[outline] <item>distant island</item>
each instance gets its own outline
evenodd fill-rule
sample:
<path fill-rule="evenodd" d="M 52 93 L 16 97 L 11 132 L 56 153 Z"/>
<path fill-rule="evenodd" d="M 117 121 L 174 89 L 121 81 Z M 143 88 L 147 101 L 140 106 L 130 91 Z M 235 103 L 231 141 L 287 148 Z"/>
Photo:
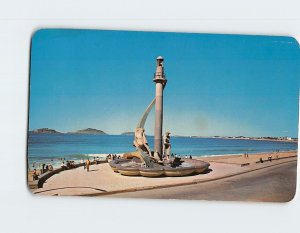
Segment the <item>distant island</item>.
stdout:
<path fill-rule="evenodd" d="M 64 133 L 57 131 L 53 129 L 45 128 L 40 128 L 35 130 L 29 131 L 29 133 L 34 134 L 82 134 L 99 135 L 106 135 L 106 133 L 104 131 L 96 129 L 90 128 L 79 130 L 72 132 Z"/>
<path fill-rule="evenodd" d="M 236 136 L 198 136 L 192 135 L 194 136 L 187 136 L 175 135 L 171 137 L 179 137 L 198 138 L 202 138 L 223 139 L 234 139 L 255 140 L 263 140 L 274 141 L 293 142 L 297 142 L 299 138 L 285 137 L 266 137 L 268 136 L 262 137 L 256 137 Z M 64 133 L 58 131 L 54 129 L 46 128 L 42 128 L 38 129 L 29 131 L 29 133 L 34 134 L 76 134 L 97 135 L 108 135 L 104 131 L 92 128 L 88 128 L 72 132 Z M 127 135 L 131 136 L 134 135 L 134 132 L 128 131 L 129 132 L 124 132 L 119 135 Z M 151 136 L 153 135 L 149 135 L 147 136 Z"/>
<path fill-rule="evenodd" d="M 53 129 L 45 128 L 39 128 L 41 129 L 37 129 L 35 130 L 29 131 L 29 133 L 38 134 L 62 134 L 62 133 L 57 131 Z"/>
<path fill-rule="evenodd" d="M 134 132 L 124 132 L 122 133 L 120 134 L 122 135 L 134 135 Z"/>
<path fill-rule="evenodd" d="M 90 134 L 94 135 L 107 134 L 104 131 L 96 129 L 91 128 L 87 128 L 87 129 L 78 130 L 74 132 L 68 132 L 68 134 Z"/>

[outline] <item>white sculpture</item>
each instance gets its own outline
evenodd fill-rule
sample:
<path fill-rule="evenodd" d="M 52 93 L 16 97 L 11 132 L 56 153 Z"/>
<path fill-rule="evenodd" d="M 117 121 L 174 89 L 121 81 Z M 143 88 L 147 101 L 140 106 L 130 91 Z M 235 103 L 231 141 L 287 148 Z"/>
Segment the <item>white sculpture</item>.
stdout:
<path fill-rule="evenodd" d="M 171 149 L 170 136 L 170 132 L 166 132 L 166 133 L 163 139 L 164 152 L 164 156 L 169 160 L 170 159 Z"/>
<path fill-rule="evenodd" d="M 151 156 L 151 151 L 148 144 L 146 137 L 144 128 L 136 128 L 135 131 L 135 137 L 134 142 L 133 142 L 135 147 L 139 148 L 148 153 L 149 156 Z"/>

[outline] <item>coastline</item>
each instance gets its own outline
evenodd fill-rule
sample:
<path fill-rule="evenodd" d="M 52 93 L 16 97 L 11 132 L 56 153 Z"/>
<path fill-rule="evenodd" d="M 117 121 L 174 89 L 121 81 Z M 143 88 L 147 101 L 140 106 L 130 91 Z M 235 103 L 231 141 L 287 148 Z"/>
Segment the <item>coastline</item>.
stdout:
<path fill-rule="evenodd" d="M 38 195 L 84 195 L 93 196 L 112 195 L 118 193 L 121 198 L 123 193 L 134 192 L 142 190 L 158 189 L 171 187 L 184 186 L 188 189 L 192 187 L 190 184 L 198 184 L 203 183 L 203 185 L 219 180 L 220 181 L 229 177 L 242 177 L 242 174 L 249 173 L 252 178 L 255 178 L 255 173 L 252 171 L 272 169 L 275 166 L 291 163 L 297 163 L 297 151 L 280 152 L 272 155 L 272 161 L 268 161 L 269 153 L 249 154 L 249 158 L 246 158 L 242 155 L 226 155 L 214 157 L 203 157 L 199 159 L 210 162 L 210 172 L 193 176 L 179 177 L 163 177 L 155 178 L 133 177 L 127 177 L 113 172 L 107 163 L 95 165 L 91 165 L 91 173 L 86 172 L 83 167 L 64 171 L 49 178 L 42 188 L 32 190 L 32 192 Z M 265 160 L 263 163 L 257 163 L 261 157 Z M 294 184 L 296 177 L 293 176 L 290 182 Z M 276 198 L 269 201 L 279 201 Z M 293 192 L 291 191 L 288 195 L 292 196 Z M 172 192 L 168 193 L 172 199 Z M 259 188 L 258 184 L 253 188 Z M 221 186 L 219 191 L 222 191 L 222 184 Z M 277 184 L 278 188 L 282 185 Z M 283 189 L 277 192 L 283 192 Z M 247 163 L 249 165 L 242 166 Z M 255 197 L 256 199 L 260 197 Z"/>
<path fill-rule="evenodd" d="M 298 139 L 290 139 L 292 140 L 284 139 L 275 139 L 259 138 L 242 138 L 226 137 L 217 137 L 219 138 L 209 137 L 212 139 L 224 139 L 241 140 L 249 140 L 260 141 L 264 141 L 281 142 L 298 143 Z"/>
<path fill-rule="evenodd" d="M 232 163 L 236 162 L 237 164 L 241 164 L 244 162 L 255 162 L 262 158 L 263 160 L 267 160 L 269 156 L 273 157 L 271 158 L 276 160 L 278 155 L 278 159 L 290 157 L 294 155 L 298 156 L 298 150 L 287 150 L 289 151 L 269 152 L 268 152 L 248 153 L 248 158 L 245 157 L 245 154 L 229 154 L 210 156 L 205 156 L 200 158 L 196 157 L 194 158 L 199 160 L 208 161 L 219 161 L 219 162 L 223 161 L 232 162 Z"/>
<path fill-rule="evenodd" d="M 237 137 L 231 136 L 233 137 L 227 136 L 212 137 L 202 136 L 184 136 L 176 135 L 172 137 L 183 138 L 195 138 L 212 139 L 222 139 L 235 140 L 239 140 L 264 141 L 281 142 L 285 142 L 298 143 L 298 138 L 287 139 L 281 138 L 280 137 L 276 138 L 256 137 Z"/>
<path fill-rule="evenodd" d="M 105 155 L 111 153 L 119 155 L 120 153 L 129 152 L 135 150 L 131 146 L 132 140 L 132 136 L 123 136 L 115 135 L 114 137 L 107 135 L 93 136 L 95 135 L 73 135 L 65 136 L 49 135 L 44 134 L 41 136 L 29 138 L 28 152 L 28 169 L 41 169 L 42 164 L 50 164 L 54 167 L 60 167 L 62 161 L 74 161 L 78 163 L 80 161 L 89 158 Z M 192 155 L 195 158 L 209 157 L 216 156 L 221 156 L 230 154 L 239 155 L 242 153 L 250 153 L 274 151 L 281 150 L 279 151 L 293 150 L 297 149 L 297 144 L 292 142 L 291 143 L 253 140 L 240 140 L 236 139 L 232 140 L 228 139 L 227 140 L 212 138 L 202 139 L 204 138 L 174 138 L 172 145 L 172 153 L 177 156 L 183 157 Z M 149 137 L 149 144 L 152 149 L 153 146 L 153 138 Z"/>
<path fill-rule="evenodd" d="M 193 158 L 194 159 L 207 161 L 225 158 L 236 158 L 244 155 L 242 153 L 238 153 L 236 154 L 223 154 L 217 155 L 219 154 L 211 155 L 196 155 L 192 156 Z M 252 156 L 251 157 L 260 155 L 264 157 L 266 155 L 276 155 L 276 153 L 297 153 L 297 150 L 284 150 L 286 151 L 273 152 L 275 151 L 269 152 L 263 152 L 247 153 Z M 102 154 L 83 154 L 83 156 L 86 156 L 84 160 L 87 158 L 91 159 L 96 157 L 97 158 L 101 161 L 110 154 L 100 153 Z M 28 166 L 28 171 L 31 172 L 35 169 L 38 171 L 42 169 L 38 167 L 36 167 Z M 54 168 L 58 168 L 60 167 L 60 163 L 66 160 L 60 160 L 59 163 L 57 161 L 55 165 L 53 165 Z M 128 152 L 123 152 L 125 153 L 118 153 L 114 155 L 121 156 L 121 157 Z M 77 159 L 73 161 L 76 163 L 80 163 L 82 159 Z M 177 157 L 184 158 L 186 157 L 184 155 L 180 155 Z M 36 163 L 40 165 L 43 163 Z"/>
<path fill-rule="evenodd" d="M 229 160 L 227 159 L 236 160 L 241 160 L 241 158 L 245 155 L 243 154 L 240 153 L 236 154 L 231 154 L 211 155 L 205 155 L 193 156 L 193 159 L 201 160 L 209 162 L 218 160 L 220 161 L 224 159 Z M 250 157 L 250 159 L 244 161 L 252 161 L 255 157 L 255 159 L 259 159 L 261 157 L 266 160 L 268 156 L 276 156 L 277 154 L 282 155 L 284 155 L 284 157 L 288 156 L 293 153 L 294 153 L 298 154 L 298 150 L 286 150 L 288 151 L 272 152 L 267 152 L 247 153 Z M 91 158 L 97 157 L 102 159 L 97 161 L 102 161 L 104 157 L 108 156 L 110 154 L 106 154 L 102 153 L 100 154 L 86 154 L 87 157 L 93 159 Z M 35 168 L 40 176 L 41 172 L 41 168 L 36 168 L 28 167 L 28 176 L 32 176 L 31 175 Z M 122 156 L 128 152 L 116 154 L 118 156 Z M 75 164 L 81 163 L 81 160 L 75 160 Z M 52 167 L 56 168 L 58 168 L 61 166 L 57 165 Z M 186 156 L 179 156 L 177 157 L 183 158 Z"/>

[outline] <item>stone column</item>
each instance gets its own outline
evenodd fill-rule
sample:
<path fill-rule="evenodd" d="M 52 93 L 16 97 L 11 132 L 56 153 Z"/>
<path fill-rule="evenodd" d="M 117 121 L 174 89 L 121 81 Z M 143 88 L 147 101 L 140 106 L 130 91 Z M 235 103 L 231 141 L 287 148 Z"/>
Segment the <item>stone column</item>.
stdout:
<path fill-rule="evenodd" d="M 160 56 L 158 58 L 157 56 L 156 72 L 153 80 L 156 84 L 156 93 L 155 114 L 155 120 L 154 141 L 154 154 L 158 153 L 158 156 L 161 161 L 162 157 L 162 137 L 163 117 L 163 90 L 165 86 L 167 81 L 165 78 L 163 63 L 164 59 Z"/>

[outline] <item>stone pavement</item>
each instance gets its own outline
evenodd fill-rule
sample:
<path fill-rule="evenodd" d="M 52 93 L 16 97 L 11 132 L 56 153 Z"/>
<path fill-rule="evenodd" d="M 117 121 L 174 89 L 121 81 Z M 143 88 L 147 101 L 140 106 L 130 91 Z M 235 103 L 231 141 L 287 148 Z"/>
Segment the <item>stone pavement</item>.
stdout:
<path fill-rule="evenodd" d="M 82 167 L 62 172 L 53 176 L 45 182 L 43 188 L 34 190 L 33 193 L 40 195 L 104 195 L 116 193 L 125 192 L 163 187 L 170 187 L 180 185 L 197 183 L 224 178 L 225 177 L 236 175 L 274 165 L 296 160 L 296 156 L 279 160 L 274 160 L 271 162 L 265 162 L 262 164 L 250 164 L 252 165 L 242 167 L 238 164 L 231 164 L 212 162 L 210 167 L 211 171 L 205 174 L 201 174 L 192 176 L 180 177 L 160 177 L 156 178 L 134 177 L 130 177 L 122 176 L 121 174 L 113 172 L 107 163 L 104 164 L 92 165 L 89 173 Z"/>

